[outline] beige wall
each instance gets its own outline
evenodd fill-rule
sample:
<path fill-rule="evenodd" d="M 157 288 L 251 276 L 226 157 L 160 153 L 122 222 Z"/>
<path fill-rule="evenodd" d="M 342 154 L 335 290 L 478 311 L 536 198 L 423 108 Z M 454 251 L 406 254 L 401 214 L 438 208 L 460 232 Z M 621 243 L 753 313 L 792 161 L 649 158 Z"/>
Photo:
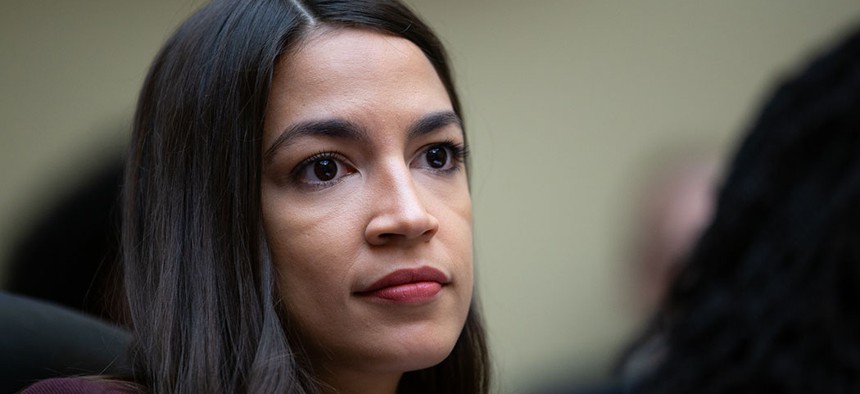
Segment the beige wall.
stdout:
<path fill-rule="evenodd" d="M 627 245 L 634 219 L 633 202 L 646 167 L 664 149 L 690 143 L 727 153 L 768 86 L 819 45 L 860 19 L 860 1 L 741 0 L 715 1 L 626 1 L 410 0 L 449 45 L 464 103 L 474 156 L 473 189 L 476 219 L 476 249 L 481 293 L 496 362 L 499 392 L 518 392 L 559 375 L 584 376 L 602 371 L 636 323 L 625 298 Z M 149 60 L 169 33 L 199 2 L 108 0 L 72 1 L 4 0 L 0 13 L 0 253 L 4 256 L 17 235 L 63 189 L 123 148 L 134 99 Z"/>

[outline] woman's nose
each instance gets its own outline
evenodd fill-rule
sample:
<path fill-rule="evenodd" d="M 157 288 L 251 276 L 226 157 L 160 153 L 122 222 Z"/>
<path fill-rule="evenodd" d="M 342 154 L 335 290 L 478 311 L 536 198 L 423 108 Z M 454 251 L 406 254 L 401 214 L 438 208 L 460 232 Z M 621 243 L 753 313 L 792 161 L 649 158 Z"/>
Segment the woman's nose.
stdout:
<path fill-rule="evenodd" d="M 385 180 L 375 187 L 370 200 L 373 214 L 366 227 L 365 236 L 368 243 L 378 246 L 395 243 L 427 242 L 435 235 L 439 227 L 439 221 L 428 210 L 426 202 L 422 200 L 422 193 L 416 186 L 407 168 L 404 174 L 397 176 L 387 176 Z"/>

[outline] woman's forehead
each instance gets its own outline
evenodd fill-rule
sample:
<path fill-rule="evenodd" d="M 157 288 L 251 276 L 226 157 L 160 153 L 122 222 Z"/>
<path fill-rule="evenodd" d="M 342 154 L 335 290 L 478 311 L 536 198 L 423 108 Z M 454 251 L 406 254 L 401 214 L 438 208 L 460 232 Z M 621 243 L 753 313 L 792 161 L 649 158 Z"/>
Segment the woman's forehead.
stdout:
<path fill-rule="evenodd" d="M 323 119 L 343 119 L 362 124 L 369 129 L 396 127 L 407 128 L 409 124 L 430 113 L 436 112 L 453 111 L 448 93 L 430 61 L 416 45 L 405 39 L 368 30 L 354 29 L 330 29 L 312 37 L 279 63 L 270 93 L 266 117 L 266 140 L 270 143 L 276 130 L 283 130 L 298 122 L 316 121 Z"/>
<path fill-rule="evenodd" d="M 435 76 L 435 70 L 420 48 L 407 39 L 367 29 L 320 27 L 311 31 L 301 44 L 285 55 L 276 66 L 276 78 L 285 77 L 291 80 L 299 80 L 304 83 L 321 83 L 335 76 L 341 76 L 354 79 L 377 74 L 383 72 L 392 75 L 413 73 L 417 70 L 432 71 Z"/>

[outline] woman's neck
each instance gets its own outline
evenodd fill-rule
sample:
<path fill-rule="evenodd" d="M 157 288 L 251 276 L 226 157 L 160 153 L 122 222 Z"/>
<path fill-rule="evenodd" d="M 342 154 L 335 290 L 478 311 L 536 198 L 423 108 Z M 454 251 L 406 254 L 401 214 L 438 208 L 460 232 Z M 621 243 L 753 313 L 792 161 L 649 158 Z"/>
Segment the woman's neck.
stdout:
<path fill-rule="evenodd" d="M 349 370 L 328 370 L 320 377 L 320 392 L 326 394 L 392 394 L 396 393 L 398 384 L 403 373 L 377 373 Z"/>

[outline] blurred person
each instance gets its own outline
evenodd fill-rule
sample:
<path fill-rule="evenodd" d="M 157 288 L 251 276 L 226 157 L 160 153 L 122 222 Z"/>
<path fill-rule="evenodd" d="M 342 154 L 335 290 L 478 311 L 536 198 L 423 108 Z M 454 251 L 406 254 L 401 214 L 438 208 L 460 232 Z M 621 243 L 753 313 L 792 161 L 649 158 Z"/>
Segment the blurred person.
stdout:
<path fill-rule="evenodd" d="M 0 393 L 17 392 L 38 380 L 73 374 L 123 374 L 129 372 L 125 354 L 129 340 L 129 332 L 113 324 L 122 324 L 121 280 L 119 269 L 119 216 L 118 207 L 124 163 L 120 158 L 100 163 L 100 168 L 66 193 L 59 193 L 59 200 L 38 215 L 35 225 L 26 229 L 14 245 L 6 266 L 3 289 L 0 293 L 0 365 Z"/>
<path fill-rule="evenodd" d="M 765 104 L 757 120 L 744 137 L 732 161 L 718 195 L 714 215 L 650 325 L 626 357 L 625 392 L 640 393 L 860 393 L 860 31 L 855 31 L 845 40 L 810 63 L 802 72 L 784 82 Z"/>
<path fill-rule="evenodd" d="M 129 364 L 125 354 L 131 337 L 126 330 L 82 312 L 33 298 L 0 291 L 0 393 L 16 393 L 37 381 L 53 377 L 76 375 L 111 375 L 122 376 L 129 374 Z"/>
<path fill-rule="evenodd" d="M 638 218 L 631 258 L 633 264 L 631 282 L 633 283 L 631 297 L 636 314 L 643 318 L 649 316 L 663 300 L 666 291 L 679 267 L 700 235 L 702 229 L 710 220 L 713 208 L 714 189 L 719 169 L 719 161 L 714 157 L 692 148 L 665 156 L 654 172 L 647 177 L 638 210 Z"/>
<path fill-rule="evenodd" d="M 631 262 L 629 295 L 636 317 L 647 318 L 662 301 L 666 290 L 701 232 L 702 228 L 710 220 L 713 204 L 713 194 L 719 168 L 718 161 L 713 155 L 695 147 L 687 146 L 683 149 L 664 152 L 657 161 L 652 162 L 652 168 L 644 178 L 641 193 L 636 200 L 637 226 L 634 232 L 630 258 Z M 620 387 L 613 381 L 600 377 L 592 381 L 579 378 L 579 382 L 564 380 L 543 385 L 534 391 L 543 394 L 609 394 L 619 392 Z"/>
<path fill-rule="evenodd" d="M 121 302 L 116 298 L 122 295 L 116 285 L 119 281 L 119 226 L 118 209 L 124 164 L 123 160 L 118 159 L 105 162 L 97 172 L 80 183 L 37 218 L 35 226 L 24 233 L 14 245 L 6 264 L 3 289 L 13 293 L 35 298 L 84 312 L 108 321 L 117 322 L 121 319 Z"/>

